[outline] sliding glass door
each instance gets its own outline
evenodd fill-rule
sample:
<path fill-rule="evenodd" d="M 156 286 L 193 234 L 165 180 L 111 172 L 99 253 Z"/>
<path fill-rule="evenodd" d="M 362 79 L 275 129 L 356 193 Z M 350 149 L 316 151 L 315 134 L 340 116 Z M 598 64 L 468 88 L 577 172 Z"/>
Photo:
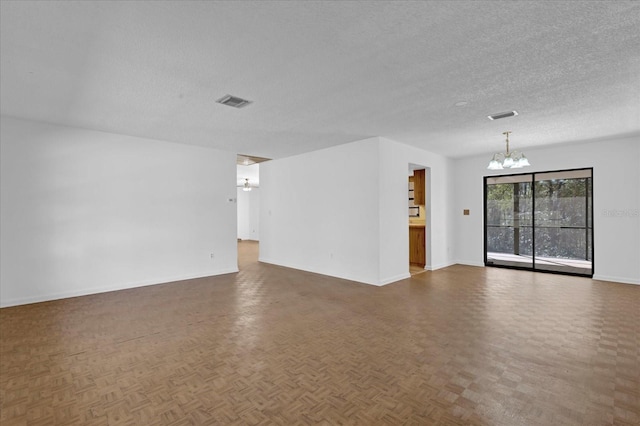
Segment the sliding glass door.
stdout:
<path fill-rule="evenodd" d="M 515 175 L 490 178 L 486 178 L 485 189 L 485 207 L 486 247 L 489 264 L 496 265 L 522 267 L 533 267 L 532 202 L 532 180 L 530 175 Z"/>
<path fill-rule="evenodd" d="M 593 250 L 592 169 L 582 169 L 564 171 L 485 177 L 485 265 L 593 276 Z"/>

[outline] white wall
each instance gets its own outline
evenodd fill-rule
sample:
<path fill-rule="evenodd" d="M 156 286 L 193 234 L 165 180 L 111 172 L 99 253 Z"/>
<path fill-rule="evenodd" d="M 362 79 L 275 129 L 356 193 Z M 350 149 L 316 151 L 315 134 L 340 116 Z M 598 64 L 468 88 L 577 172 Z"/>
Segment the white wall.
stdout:
<path fill-rule="evenodd" d="M 245 191 L 241 188 L 237 188 L 237 210 L 238 212 L 237 237 L 243 240 L 250 240 L 259 241 L 259 218 L 260 196 L 260 192 L 259 188 L 255 187 L 250 191 Z"/>
<path fill-rule="evenodd" d="M 423 164 L 430 169 L 430 194 L 434 211 L 426 213 L 433 229 L 429 268 L 438 268 L 452 264 L 451 250 L 452 228 L 448 218 L 451 208 L 449 160 L 425 151 L 382 138 L 372 138 L 361 141 L 287 158 L 263 163 L 261 170 L 261 241 L 260 260 L 267 262 L 377 285 L 389 283 L 409 276 L 408 235 L 407 171 L 409 163 Z"/>
<path fill-rule="evenodd" d="M 373 284 L 378 284 L 378 158 L 378 138 L 365 140 L 296 156 L 261 163 L 260 175 L 261 191 L 260 230 L 261 234 L 260 257 L 261 261 Z"/>
<path fill-rule="evenodd" d="M 235 154 L 211 149 L 1 117 L 1 201 L 0 304 L 7 306 L 237 271 L 236 228 L 236 204 L 227 200 L 235 197 Z"/>
<path fill-rule="evenodd" d="M 541 149 L 525 149 L 532 166 L 517 172 L 542 171 L 593 167 L 594 199 L 594 251 L 595 279 L 640 284 L 640 217 L 638 213 L 640 206 L 640 138 L 628 138 L 564 145 Z M 455 212 L 454 217 L 456 225 L 455 250 L 455 262 L 473 265 L 483 265 L 483 176 L 509 174 L 505 170 L 491 171 L 486 169 L 490 155 L 485 155 L 455 160 Z M 463 209 L 470 209 L 470 216 L 462 216 Z M 610 211 L 619 212 L 611 216 Z"/>
<path fill-rule="evenodd" d="M 381 161 L 380 176 L 380 205 L 381 253 L 380 258 L 381 276 L 385 280 L 389 280 L 408 270 L 409 257 L 408 252 L 408 207 L 406 194 L 408 183 L 407 176 L 409 163 L 425 166 L 427 183 L 426 226 L 427 237 L 426 250 L 426 269 L 433 270 L 453 265 L 453 249 L 452 244 L 454 236 L 453 222 L 450 218 L 453 204 L 451 166 L 451 160 L 436 154 L 380 137 L 380 155 Z"/>

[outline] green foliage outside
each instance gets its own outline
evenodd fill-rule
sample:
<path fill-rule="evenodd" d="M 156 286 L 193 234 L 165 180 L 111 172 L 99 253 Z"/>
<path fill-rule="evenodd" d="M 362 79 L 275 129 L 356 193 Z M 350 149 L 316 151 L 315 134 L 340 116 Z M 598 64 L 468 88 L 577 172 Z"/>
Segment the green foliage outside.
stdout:
<path fill-rule="evenodd" d="M 591 260 L 591 197 L 586 197 L 590 192 L 591 179 L 581 178 L 579 179 L 560 179 L 537 181 L 532 189 L 532 182 L 492 184 L 487 185 L 487 251 L 531 256 L 533 244 L 532 221 L 535 217 L 535 256 L 574 259 Z M 535 192 L 535 214 L 533 214 L 533 188 Z"/>

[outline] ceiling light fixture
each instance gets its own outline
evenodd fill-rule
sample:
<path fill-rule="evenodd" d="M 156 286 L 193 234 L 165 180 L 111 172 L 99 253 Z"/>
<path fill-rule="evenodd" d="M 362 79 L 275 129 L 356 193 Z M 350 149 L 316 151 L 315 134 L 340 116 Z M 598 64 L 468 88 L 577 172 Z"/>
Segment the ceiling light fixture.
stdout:
<path fill-rule="evenodd" d="M 530 166 L 530 163 L 523 153 L 516 151 L 509 151 L 509 135 L 511 131 L 502 132 L 506 137 L 506 152 L 494 154 L 487 168 L 490 170 L 500 170 L 506 168 L 520 168 Z"/>
<path fill-rule="evenodd" d="M 247 178 L 245 178 L 245 182 L 243 186 L 243 191 L 251 191 L 252 189 L 249 183 L 249 179 Z"/>

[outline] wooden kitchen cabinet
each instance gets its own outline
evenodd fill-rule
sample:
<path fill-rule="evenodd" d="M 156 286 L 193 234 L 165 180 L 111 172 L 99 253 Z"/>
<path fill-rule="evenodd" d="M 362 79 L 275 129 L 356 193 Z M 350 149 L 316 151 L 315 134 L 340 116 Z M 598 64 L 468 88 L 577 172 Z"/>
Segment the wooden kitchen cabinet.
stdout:
<path fill-rule="evenodd" d="M 425 226 L 421 225 L 410 225 L 409 230 L 409 255 L 411 264 L 416 265 L 423 267 L 425 266 L 426 259 L 425 240 Z"/>
<path fill-rule="evenodd" d="M 414 205 L 425 205 L 426 196 L 425 195 L 425 170 L 424 169 L 420 170 L 414 170 L 413 175 L 414 199 L 413 201 Z"/>

